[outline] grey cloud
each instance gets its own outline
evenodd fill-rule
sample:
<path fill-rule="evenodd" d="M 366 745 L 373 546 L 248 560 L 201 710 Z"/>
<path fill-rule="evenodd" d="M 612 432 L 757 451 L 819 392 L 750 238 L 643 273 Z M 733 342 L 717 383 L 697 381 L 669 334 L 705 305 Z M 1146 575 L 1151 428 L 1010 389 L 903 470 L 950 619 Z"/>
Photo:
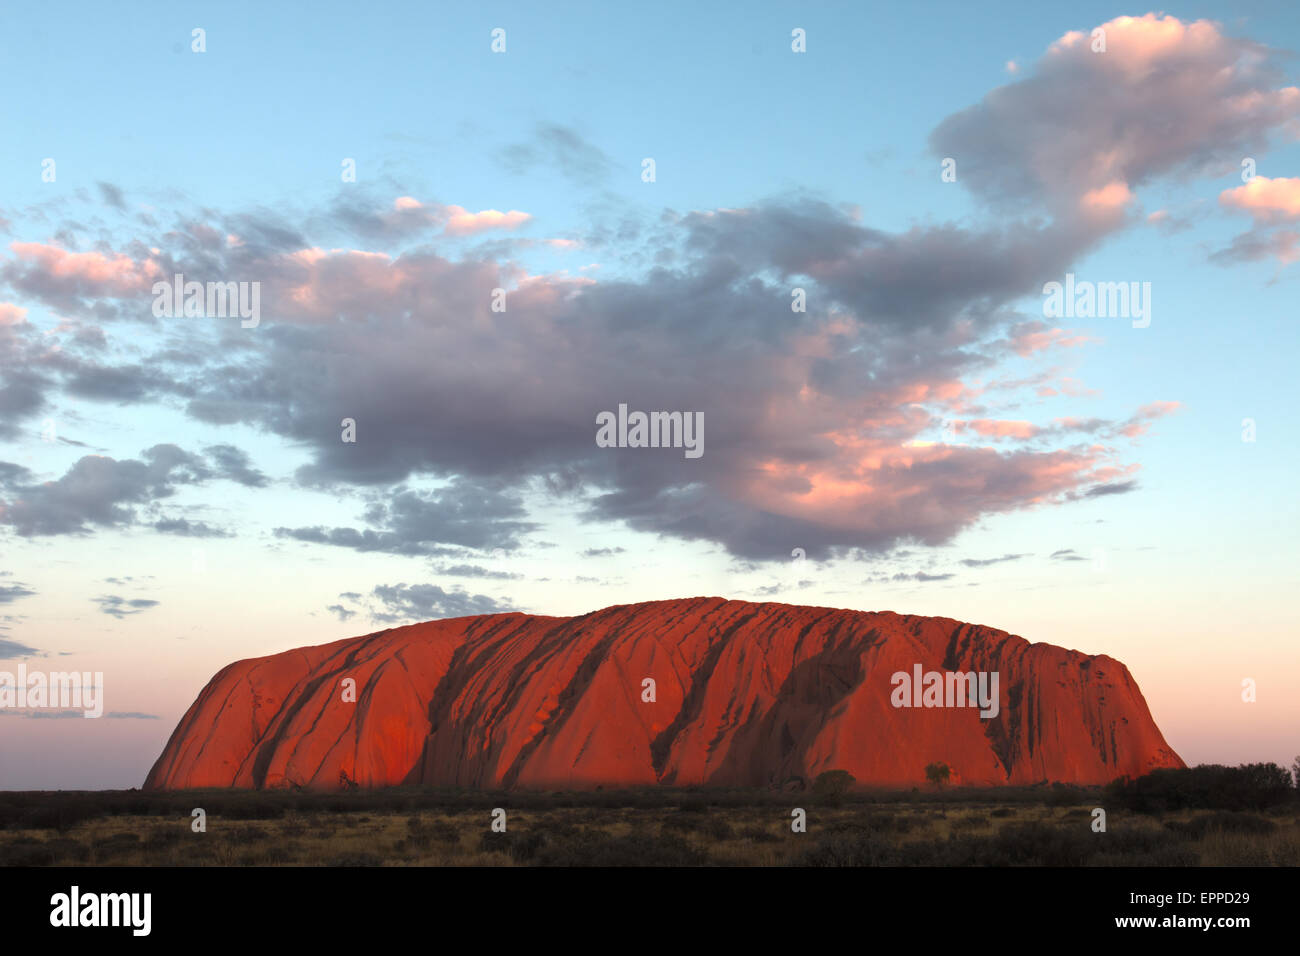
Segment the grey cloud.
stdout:
<path fill-rule="evenodd" d="M 917 572 L 909 574 L 900 572 L 893 575 L 891 580 L 899 582 L 908 581 L 928 582 L 948 580 L 956 576 L 952 573 L 931 574 L 924 572 Z"/>
<path fill-rule="evenodd" d="M 137 614 L 157 606 L 160 602 L 148 599 L 129 599 L 114 595 L 104 595 L 92 599 L 103 613 L 121 619 L 129 615 Z"/>
<path fill-rule="evenodd" d="M 523 574 L 488 569 L 477 565 L 458 564 L 435 566 L 433 570 L 441 576 L 507 580 L 515 580 L 522 579 Z"/>
<path fill-rule="evenodd" d="M 472 595 L 459 588 L 447 590 L 432 584 L 401 585 L 378 585 L 373 590 L 373 597 L 387 610 L 371 614 L 377 620 L 391 623 L 406 620 L 426 620 L 495 613 L 514 610 L 483 594 Z"/>
<path fill-rule="evenodd" d="M 375 527 L 363 530 L 347 527 L 276 528 L 276 537 L 351 548 L 360 551 L 376 551 L 407 555 L 450 556 L 458 552 L 455 546 L 483 550 L 499 547 L 513 550 L 518 544 L 518 536 L 534 529 L 536 524 L 521 519 L 526 512 L 518 496 L 462 480 L 440 490 L 423 492 L 400 488 L 373 503 L 363 516 Z"/>
<path fill-rule="evenodd" d="M 996 564 L 1018 560 L 1031 555 L 1021 553 L 1015 554 L 1004 554 L 1003 556 L 986 559 L 964 559 L 959 562 L 964 566 L 969 567 L 984 567 Z"/>
<path fill-rule="evenodd" d="M 22 537 L 86 533 L 90 524 L 105 527 L 132 524 L 136 521 L 135 505 L 170 496 L 178 485 L 199 483 L 212 475 L 199 458 L 171 444 L 160 444 L 144 451 L 142 460 L 87 456 L 80 458 L 60 479 L 40 484 L 21 483 L 26 475 L 0 470 L 0 479 L 11 496 L 0 512 L 0 521 L 10 525 Z"/>
<path fill-rule="evenodd" d="M 326 610 L 334 613 L 340 622 L 345 622 L 356 615 L 357 611 L 351 610 L 340 604 L 334 604 L 327 606 Z"/>
<path fill-rule="evenodd" d="M 196 538 L 219 538 L 232 537 L 231 533 L 199 521 L 193 521 L 183 518 L 174 518 L 170 519 L 159 519 L 151 525 L 156 532 Z"/>
<path fill-rule="evenodd" d="M 530 173 L 540 165 L 548 165 L 578 185 L 595 185 L 607 177 L 614 168 L 614 163 L 602 150 L 590 143 L 571 128 L 553 123 L 537 125 L 529 140 L 509 145 L 501 151 L 500 158 L 507 169 L 516 174 Z"/>
<path fill-rule="evenodd" d="M 6 604 L 11 603 L 20 598 L 35 595 L 35 591 L 20 583 L 15 582 L 11 584 L 0 584 L 0 604 Z"/>
<path fill-rule="evenodd" d="M 1089 489 L 1084 493 L 1084 497 L 1093 498 L 1128 493 L 1137 489 L 1138 485 L 1136 481 L 1116 482 L 1097 485 Z"/>
<path fill-rule="evenodd" d="M 1235 237 L 1229 246 L 1211 253 L 1208 260 L 1218 265 L 1225 266 L 1246 262 L 1276 260 L 1284 264 L 1300 260 L 1300 232 L 1269 224 L 1258 226 Z"/>
<path fill-rule="evenodd" d="M 17 641 L 5 638 L 0 638 L 0 659 L 17 659 L 39 655 L 41 651 Z"/>
<path fill-rule="evenodd" d="M 123 193 L 120 188 L 112 184 L 102 181 L 97 183 L 97 187 L 104 202 L 109 205 L 120 211 L 126 210 L 126 206 Z"/>
<path fill-rule="evenodd" d="M 269 478 L 264 473 L 252 466 L 248 454 L 235 446 L 227 444 L 222 444 L 209 447 L 204 452 L 213 463 L 217 475 L 250 487 L 263 487 L 269 484 Z"/>

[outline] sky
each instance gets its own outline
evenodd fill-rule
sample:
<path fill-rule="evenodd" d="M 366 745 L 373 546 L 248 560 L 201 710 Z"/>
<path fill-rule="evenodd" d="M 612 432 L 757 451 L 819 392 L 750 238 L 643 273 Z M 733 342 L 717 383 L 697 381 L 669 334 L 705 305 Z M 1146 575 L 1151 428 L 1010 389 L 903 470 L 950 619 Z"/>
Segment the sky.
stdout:
<path fill-rule="evenodd" d="M 569 616 L 616 604 L 699 595 L 952 617 L 1126 663 L 1167 740 L 1188 763 L 1291 762 L 1300 749 L 1295 380 L 1300 201 L 1300 15 L 1291 3 L 1188 4 L 1162 11 L 1090 3 L 742 4 L 425 4 L 55 4 L 7 4 L 0 16 L 0 62 L 15 82 L 0 117 L 0 668 L 103 674 L 104 716 L 0 710 L 0 789 L 138 787 L 185 709 L 225 663 L 433 618 L 511 610 Z M 703 450 L 599 446 L 596 416 L 620 407 L 702 417 Z M 178 274 L 196 283 L 244 283 L 258 310 L 168 314 L 160 288 Z M 1053 309 L 1050 283 L 1103 289 L 1102 308 Z"/>

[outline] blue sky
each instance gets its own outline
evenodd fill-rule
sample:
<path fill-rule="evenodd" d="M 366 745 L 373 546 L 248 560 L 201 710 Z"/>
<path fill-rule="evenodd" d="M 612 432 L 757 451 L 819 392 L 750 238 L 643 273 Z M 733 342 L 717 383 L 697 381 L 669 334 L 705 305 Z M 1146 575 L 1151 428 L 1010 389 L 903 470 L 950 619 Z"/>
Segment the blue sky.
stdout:
<path fill-rule="evenodd" d="M 376 5 L 136 4 L 11 5 L 0 23 L 0 60 L 21 85 L 0 107 L 0 310 L 9 405 L 0 404 L 0 460 L 17 468 L 0 487 L 0 571 L 22 586 L 0 609 L 0 669 L 23 659 L 105 672 L 111 711 L 155 716 L 86 723 L 5 717 L 0 786 L 134 786 L 207 677 L 226 662 L 429 617 L 510 608 L 556 614 L 692 593 L 952 616 L 1126 662 L 1171 744 L 1190 762 L 1294 757 L 1296 634 L 1296 278 L 1287 195 L 1300 196 L 1298 17 L 1288 4 L 1184 5 L 1161 19 L 1103 4 L 743 5 Z M 702 467 L 628 448 L 598 455 L 589 411 L 678 399 L 709 422 Z M 154 320 L 148 281 L 182 264 L 201 279 L 262 282 L 268 303 L 257 330 L 228 319 Z M 1126 318 L 1046 320 L 1039 288 L 1069 271 L 1086 280 L 1150 282 L 1152 324 L 1136 330 Z M 145 480 L 145 451 L 161 444 L 196 458 Z M 388 534 L 376 548 L 325 543 L 332 528 Z M 337 442 L 338 419 L 361 408 L 358 456 Z M 481 293 L 500 281 L 521 304 L 493 318 Z M 49 492 L 88 455 L 113 464 Z M 1031 425 L 1022 439 L 974 431 L 977 422 Z M 1245 156 L 1274 191 L 1240 192 Z M 811 290 L 807 316 L 785 319 L 792 286 Z M 1269 681 L 1254 706 L 1239 701 L 1245 677 Z M 158 602 L 118 617 L 102 597 Z M 516 228 L 493 227 L 488 210 L 528 214 Z M 1085 51 L 1091 29 L 1109 26 L 1107 52 Z M 921 478 L 872 472 L 880 454 Z M 957 182 L 940 180 L 943 156 L 957 158 Z M 807 53 L 791 52 L 793 28 L 807 30 Z M 193 28 L 205 29 L 206 53 L 191 52 Z M 506 53 L 489 49 L 496 27 L 506 29 Z"/>

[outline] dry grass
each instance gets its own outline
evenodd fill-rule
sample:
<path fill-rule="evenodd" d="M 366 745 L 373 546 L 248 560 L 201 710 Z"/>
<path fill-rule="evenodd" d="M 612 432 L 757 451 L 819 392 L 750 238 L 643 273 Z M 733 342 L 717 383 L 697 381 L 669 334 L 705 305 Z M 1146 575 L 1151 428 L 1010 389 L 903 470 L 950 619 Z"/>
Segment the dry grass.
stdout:
<path fill-rule="evenodd" d="M 1267 815 L 1183 811 L 1158 815 L 1111 812 L 1105 835 L 1091 832 L 1091 806 L 1010 805 L 858 804 L 820 807 L 808 802 L 808 833 L 791 833 L 789 809 L 775 806 L 553 807 L 509 810 L 507 834 L 490 833 L 490 815 L 485 809 L 354 812 L 288 812 L 276 819 L 246 821 L 209 814 L 206 833 L 192 833 L 190 817 L 125 815 L 89 819 L 63 829 L 15 828 L 0 831 L 0 864 L 115 866 L 487 866 L 599 864 L 606 865 L 709 865 L 732 866 L 907 864 L 950 865 L 1107 865 L 1300 866 L 1300 815 L 1295 808 Z"/>

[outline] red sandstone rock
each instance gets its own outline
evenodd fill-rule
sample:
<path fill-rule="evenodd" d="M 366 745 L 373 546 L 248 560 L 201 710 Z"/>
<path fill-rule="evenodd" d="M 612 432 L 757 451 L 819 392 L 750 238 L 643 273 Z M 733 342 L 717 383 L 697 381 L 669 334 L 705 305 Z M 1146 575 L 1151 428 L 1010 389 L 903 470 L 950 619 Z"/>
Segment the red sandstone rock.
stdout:
<path fill-rule="evenodd" d="M 842 768 L 864 785 L 924 786 L 926 764 L 943 761 L 961 784 L 994 785 L 1058 781 L 1092 785 L 1184 763 L 1165 742 L 1126 666 L 1108 656 L 1091 656 L 949 619 L 698 598 L 612 607 L 573 619 L 503 613 L 430 622 L 231 664 L 214 676 L 180 722 L 144 784 L 146 789 L 216 787 L 336 789 L 349 782 L 365 787 L 410 784 L 561 789 L 649 785 L 772 786 Z M 897 708 L 891 704 L 891 675 L 920 663 L 925 670 L 999 672 L 1000 713 L 987 721 L 973 707 Z M 657 701 L 642 702 L 642 680 L 656 680 Z M 343 679 L 356 681 L 356 702 L 343 701 Z"/>

